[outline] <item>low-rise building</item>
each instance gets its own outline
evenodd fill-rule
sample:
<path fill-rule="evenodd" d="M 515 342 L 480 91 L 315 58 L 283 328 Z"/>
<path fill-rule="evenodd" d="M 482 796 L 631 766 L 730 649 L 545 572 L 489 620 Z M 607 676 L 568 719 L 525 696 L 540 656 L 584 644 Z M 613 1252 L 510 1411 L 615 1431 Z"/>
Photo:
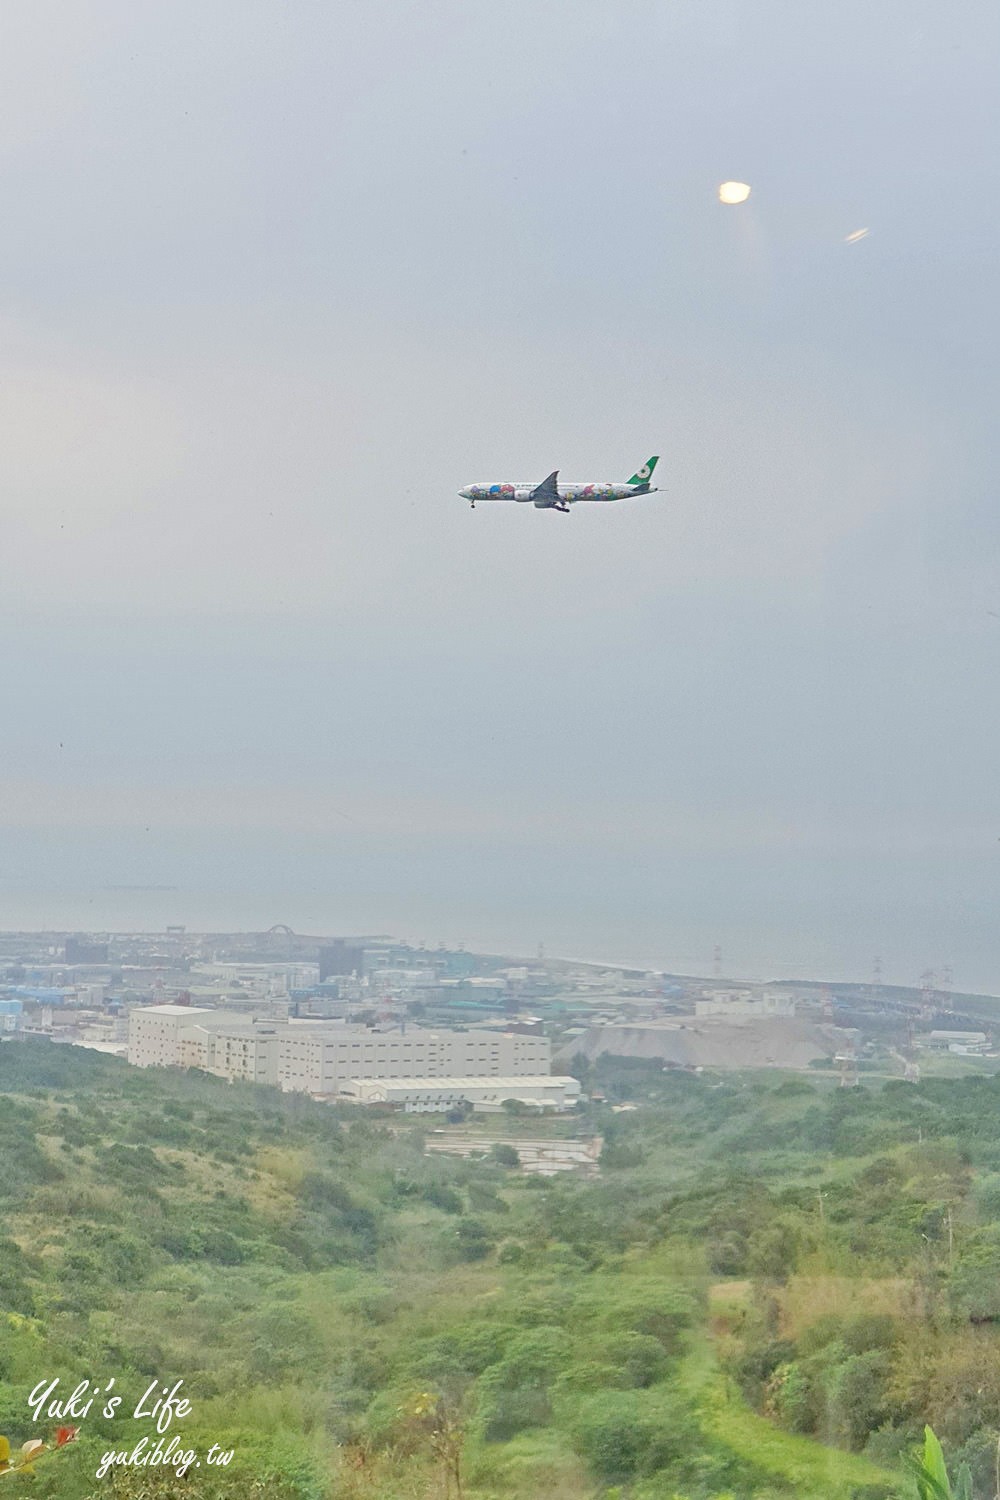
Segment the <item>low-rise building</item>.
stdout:
<path fill-rule="evenodd" d="M 989 1041 L 987 1034 L 981 1032 L 946 1030 L 932 1030 L 927 1039 L 927 1046 L 936 1051 L 945 1051 L 961 1054 L 976 1054 L 988 1051 Z"/>
<path fill-rule="evenodd" d="M 470 1131 L 453 1126 L 435 1128 L 426 1137 L 424 1143 L 425 1154 L 457 1155 L 463 1157 L 487 1155 L 494 1146 L 504 1145 L 516 1152 L 520 1169 L 527 1174 L 550 1177 L 571 1170 L 592 1177 L 599 1175 L 599 1161 L 604 1141 L 599 1135 L 587 1139 L 557 1138 L 529 1138 L 520 1133 L 512 1135 L 485 1134 L 480 1128 Z"/>
<path fill-rule="evenodd" d="M 723 989 L 704 992 L 702 998 L 696 1000 L 694 1006 L 696 1016 L 700 1018 L 711 1017 L 723 1017 L 734 1020 L 753 1020 L 777 1017 L 793 1018 L 796 1013 L 796 1003 L 793 995 L 777 990 Z"/>
<path fill-rule="evenodd" d="M 345 1084 L 341 1090 L 342 1096 L 365 1105 L 387 1104 L 408 1112 L 439 1113 L 466 1103 L 477 1113 L 500 1113 L 508 1100 L 526 1107 L 564 1111 L 573 1107 L 580 1097 L 580 1083 L 575 1077 L 546 1075 L 485 1078 L 478 1077 L 386 1079 L 357 1079 Z"/>

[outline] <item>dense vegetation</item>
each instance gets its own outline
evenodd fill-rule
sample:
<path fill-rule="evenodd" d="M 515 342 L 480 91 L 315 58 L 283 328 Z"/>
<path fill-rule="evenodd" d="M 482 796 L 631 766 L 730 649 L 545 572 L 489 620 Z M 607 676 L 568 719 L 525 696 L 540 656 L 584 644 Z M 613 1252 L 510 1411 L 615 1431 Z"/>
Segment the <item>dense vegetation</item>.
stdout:
<path fill-rule="evenodd" d="M 915 1492 L 904 1462 L 933 1424 L 955 1471 L 966 1462 L 976 1498 L 992 1497 L 1000 1411 L 1000 1083 L 986 1078 L 837 1089 L 831 1080 L 769 1076 L 697 1077 L 609 1058 L 585 1081 L 607 1097 L 574 1124 L 606 1138 L 599 1180 L 525 1178 L 502 1150 L 471 1161 L 423 1155 L 423 1125 L 174 1071 L 138 1072 L 111 1058 L 39 1042 L 0 1046 L 0 1430 L 16 1444 L 48 1433 L 26 1402 L 37 1382 L 59 1376 L 61 1396 L 81 1381 L 115 1382 L 127 1402 L 111 1419 L 95 1404 L 74 1443 L 7 1487 L 44 1496 L 272 1495 L 278 1500 L 385 1500 L 462 1494 L 466 1500 L 591 1497 L 875 1500 Z M 194 1411 L 169 1429 L 201 1456 L 217 1443 L 234 1454 L 230 1465 L 178 1481 L 169 1470 L 117 1467 L 96 1481 L 101 1457 L 156 1431 L 129 1409 L 150 1384 L 182 1380 Z M 505 1132 L 539 1127 L 507 1119 Z"/>

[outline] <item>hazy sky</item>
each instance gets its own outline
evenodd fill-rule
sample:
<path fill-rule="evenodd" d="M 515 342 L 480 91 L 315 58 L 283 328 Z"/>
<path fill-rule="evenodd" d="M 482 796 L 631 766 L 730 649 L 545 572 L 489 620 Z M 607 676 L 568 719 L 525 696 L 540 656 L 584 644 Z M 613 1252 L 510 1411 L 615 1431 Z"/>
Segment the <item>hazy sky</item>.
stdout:
<path fill-rule="evenodd" d="M 0 12 L 0 454 L 3 753 L 0 775 L 0 925 L 229 925 L 365 931 L 709 969 L 716 942 L 733 972 L 868 978 L 875 953 L 899 982 L 951 964 L 957 986 L 1000 989 L 1000 706 L 997 462 L 1000 12 L 983 3 L 678 0 L 364 0 L 175 0 L 169 5 L 8 0 Z M 657 497 L 562 515 L 506 506 L 469 508 L 454 493 L 472 480 L 626 478 L 652 451 L 662 453 Z M 744 207 L 721 207 L 716 187 L 730 177 L 754 187 Z M 176 885 L 136 901 L 116 884 Z"/>

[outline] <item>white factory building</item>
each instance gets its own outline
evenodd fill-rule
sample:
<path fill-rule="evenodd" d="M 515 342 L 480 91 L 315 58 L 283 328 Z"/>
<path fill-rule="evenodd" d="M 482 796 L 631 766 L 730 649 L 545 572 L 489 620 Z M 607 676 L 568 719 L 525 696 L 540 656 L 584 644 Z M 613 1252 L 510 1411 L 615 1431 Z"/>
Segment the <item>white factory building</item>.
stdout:
<path fill-rule="evenodd" d="M 567 1076 L 527 1076 L 480 1078 L 460 1078 L 356 1079 L 344 1085 L 342 1092 L 345 1097 L 366 1105 L 389 1104 L 408 1112 L 442 1112 L 467 1101 L 477 1113 L 500 1113 L 506 1100 L 514 1100 L 525 1106 L 563 1111 L 573 1107 L 580 1096 L 580 1084 L 576 1078 Z"/>
<path fill-rule="evenodd" d="M 796 1014 L 796 1003 L 794 997 L 787 992 L 770 989 L 759 990 L 726 988 L 703 991 L 702 998 L 695 1000 L 694 1009 L 698 1018 L 721 1017 L 732 1020 L 757 1020 L 778 1017 L 793 1018 Z"/>
<path fill-rule="evenodd" d="M 163 1004 L 131 1009 L 128 1020 L 128 1060 L 138 1066 L 180 1066 L 179 1037 L 181 1030 L 191 1026 L 196 1018 L 217 1014 L 209 1009 L 182 1005 Z"/>
<path fill-rule="evenodd" d="M 341 1022 L 260 1020 L 205 1008 L 167 1004 L 133 1009 L 129 1018 L 128 1060 L 136 1066 L 177 1066 L 197 1068 L 223 1078 L 269 1084 L 290 1090 L 337 1096 L 352 1080 L 547 1076 L 551 1065 L 550 1042 L 544 1037 L 482 1029 L 463 1031 L 408 1026 L 377 1030 Z"/>

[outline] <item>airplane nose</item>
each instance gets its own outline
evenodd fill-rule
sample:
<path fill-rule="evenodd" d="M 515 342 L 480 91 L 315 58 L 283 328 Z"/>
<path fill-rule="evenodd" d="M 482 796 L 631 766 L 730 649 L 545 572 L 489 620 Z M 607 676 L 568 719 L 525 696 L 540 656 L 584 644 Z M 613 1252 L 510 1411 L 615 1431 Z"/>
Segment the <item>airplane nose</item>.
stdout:
<path fill-rule="evenodd" d="M 470 489 L 471 491 L 471 486 L 467 486 L 459 490 L 460 497 L 467 499 L 471 499 Z"/>

